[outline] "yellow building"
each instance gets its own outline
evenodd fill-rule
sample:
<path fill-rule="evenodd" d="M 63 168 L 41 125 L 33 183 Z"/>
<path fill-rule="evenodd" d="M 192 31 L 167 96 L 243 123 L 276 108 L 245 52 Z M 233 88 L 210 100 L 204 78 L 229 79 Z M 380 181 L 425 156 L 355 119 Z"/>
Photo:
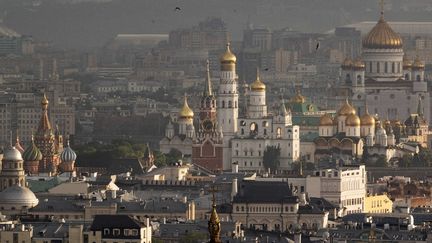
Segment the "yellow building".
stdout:
<path fill-rule="evenodd" d="M 392 213 L 393 203 L 390 199 L 386 194 L 382 195 L 370 195 L 365 198 L 364 207 L 364 212 L 367 213 Z"/>

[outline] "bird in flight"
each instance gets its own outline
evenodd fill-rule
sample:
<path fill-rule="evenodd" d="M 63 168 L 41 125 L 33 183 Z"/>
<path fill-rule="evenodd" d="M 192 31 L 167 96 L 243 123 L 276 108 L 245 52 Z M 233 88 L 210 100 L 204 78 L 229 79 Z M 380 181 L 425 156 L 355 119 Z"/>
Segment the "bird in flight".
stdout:
<path fill-rule="evenodd" d="M 316 47 L 316 52 L 318 50 L 320 46 L 320 42 L 317 42 Z"/>
<path fill-rule="evenodd" d="M 176 11 L 180 11 L 181 9 L 181 8 L 177 6 L 177 8 L 176 6 L 174 10 Z"/>

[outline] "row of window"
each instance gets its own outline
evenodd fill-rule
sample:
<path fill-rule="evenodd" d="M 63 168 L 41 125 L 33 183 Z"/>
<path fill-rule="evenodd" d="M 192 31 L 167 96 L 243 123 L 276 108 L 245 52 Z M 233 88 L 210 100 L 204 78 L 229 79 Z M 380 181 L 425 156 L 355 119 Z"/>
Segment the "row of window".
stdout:
<path fill-rule="evenodd" d="M 124 236 L 138 236 L 139 232 L 138 229 L 124 229 L 123 232 Z M 119 229 L 113 229 L 112 231 L 112 235 L 116 236 L 120 236 L 121 230 Z M 107 235 L 111 234 L 111 230 L 108 228 L 104 228 L 103 230 L 103 234 L 106 235 Z"/>
<path fill-rule="evenodd" d="M 364 199 L 362 198 L 352 198 L 354 199 L 350 199 L 342 200 L 342 206 L 348 206 L 362 204 Z"/>
<path fill-rule="evenodd" d="M 268 207 L 260 206 L 251 206 L 247 208 L 248 207 L 242 206 L 236 206 L 236 212 L 245 212 L 245 210 L 248 210 L 248 212 L 261 213 L 269 213 L 273 212 L 277 213 L 284 212 L 295 212 L 295 208 L 294 206 L 276 207 L 272 207 L 266 206 Z M 282 210 L 285 209 L 284 211 Z"/>

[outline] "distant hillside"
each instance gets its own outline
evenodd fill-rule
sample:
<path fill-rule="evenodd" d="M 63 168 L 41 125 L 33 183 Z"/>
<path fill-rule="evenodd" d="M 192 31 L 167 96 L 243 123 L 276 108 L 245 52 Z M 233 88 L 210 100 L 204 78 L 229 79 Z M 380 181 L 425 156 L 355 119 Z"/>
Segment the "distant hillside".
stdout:
<path fill-rule="evenodd" d="M 171 30 L 180 27 L 189 27 L 210 16 L 222 17 L 227 23 L 234 39 L 240 39 L 242 31 L 248 22 L 273 28 L 289 27 L 299 30 L 321 32 L 336 26 L 364 20 L 370 20 L 377 19 L 378 11 L 378 0 L 229 0 L 115 0 L 105 3 L 84 2 L 73 4 L 64 3 L 65 1 L 44 0 L 40 1 L 20 0 L 0 0 L 0 15 L 7 26 L 23 34 L 30 34 L 41 40 L 51 40 L 60 47 L 89 47 L 100 46 L 118 33 L 167 33 Z M 392 10 L 386 15 L 388 19 L 401 20 L 428 19 L 431 14 L 422 8 L 414 14 L 408 12 L 399 5 L 403 0 L 393 0 Z M 413 1 L 409 3 L 417 2 L 428 5 L 424 0 Z M 180 7 L 182 11 L 174 11 L 175 7 Z"/>

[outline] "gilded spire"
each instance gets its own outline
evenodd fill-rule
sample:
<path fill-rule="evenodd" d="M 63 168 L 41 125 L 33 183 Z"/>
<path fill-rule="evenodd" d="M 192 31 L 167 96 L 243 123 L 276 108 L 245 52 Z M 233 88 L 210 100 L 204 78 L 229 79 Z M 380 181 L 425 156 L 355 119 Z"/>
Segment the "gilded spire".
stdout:
<path fill-rule="evenodd" d="M 51 126 L 48 115 L 48 106 L 49 102 L 47 98 L 45 92 L 41 101 L 42 111 L 42 113 L 41 120 L 40 120 L 38 132 L 43 132 L 49 130 L 51 130 L 52 127 Z"/>
<path fill-rule="evenodd" d="M 214 186 L 211 190 L 209 190 L 212 194 L 212 209 L 209 221 L 208 222 L 208 228 L 210 236 L 210 243 L 221 243 L 220 234 L 221 230 L 220 225 L 220 220 L 217 213 L 216 208 L 215 192 L 217 192 L 217 191 Z"/>
<path fill-rule="evenodd" d="M 206 85 L 204 95 L 207 96 L 211 96 L 213 95 L 212 90 L 212 85 L 210 77 L 210 67 L 209 60 L 207 60 L 206 63 Z"/>
<path fill-rule="evenodd" d="M 261 81 L 259 72 L 259 68 L 257 66 L 256 71 L 256 79 L 251 85 L 251 89 L 254 91 L 265 91 L 266 87 L 264 83 Z"/>

